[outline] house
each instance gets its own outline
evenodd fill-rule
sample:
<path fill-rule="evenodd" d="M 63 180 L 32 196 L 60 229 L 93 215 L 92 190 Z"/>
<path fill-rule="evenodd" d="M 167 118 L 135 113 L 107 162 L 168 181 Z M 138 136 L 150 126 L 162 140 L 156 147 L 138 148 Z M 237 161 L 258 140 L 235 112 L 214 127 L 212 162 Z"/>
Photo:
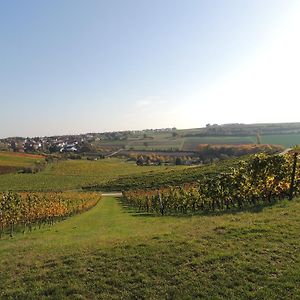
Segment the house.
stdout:
<path fill-rule="evenodd" d="M 76 152 L 79 150 L 76 148 L 76 144 L 74 143 L 72 144 L 66 144 L 62 149 L 61 147 L 60 152 Z"/>

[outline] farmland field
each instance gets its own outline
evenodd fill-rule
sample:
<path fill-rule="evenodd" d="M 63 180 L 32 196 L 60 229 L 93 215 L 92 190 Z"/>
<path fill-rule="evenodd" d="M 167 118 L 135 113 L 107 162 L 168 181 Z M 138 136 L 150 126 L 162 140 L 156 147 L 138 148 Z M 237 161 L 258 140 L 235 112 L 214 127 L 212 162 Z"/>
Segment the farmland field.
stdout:
<path fill-rule="evenodd" d="M 19 166 L 29 166 L 33 164 L 34 162 L 43 160 L 45 158 L 41 155 L 37 155 L 21 153 L 9 152 L 0 152 L 0 165 Z"/>
<path fill-rule="evenodd" d="M 286 147 L 291 147 L 300 144 L 300 134 L 283 134 L 279 135 L 265 135 L 261 136 L 262 140 L 263 143 L 270 144 L 277 144 L 282 145 Z"/>
<path fill-rule="evenodd" d="M 112 146 L 126 149 L 127 150 L 151 150 L 155 151 L 162 150 L 166 151 L 167 150 L 172 151 L 176 150 L 183 151 L 196 151 L 199 144 L 222 145 L 229 145 L 252 144 L 256 144 L 256 136 L 197 136 L 182 136 L 172 137 L 171 135 L 155 134 L 150 138 L 129 139 L 125 141 L 120 142 L 116 141 L 102 142 L 98 146 Z M 300 134 L 296 134 L 288 133 L 290 134 L 270 135 L 261 135 L 261 142 L 264 144 L 268 144 L 281 145 L 285 147 L 289 147 L 300 144 Z M 187 131 L 185 134 L 190 132 Z"/>
<path fill-rule="evenodd" d="M 36 162 L 40 162 L 44 161 L 44 156 L 40 155 L 35 155 L 22 153 L 6 152 L 0 152 L 0 174 L 3 174 L 17 171 L 27 167 L 32 167 Z"/>
<path fill-rule="evenodd" d="M 124 160 L 112 158 L 113 159 L 108 159 L 95 161 L 81 160 L 70 160 L 53 163 L 47 165 L 45 170 L 36 174 L 8 174 L 0 176 L 0 191 L 5 191 L 9 190 L 18 191 L 61 191 L 66 190 L 79 189 L 83 186 L 104 183 L 110 180 L 115 179 L 122 175 L 126 175 L 144 173 L 155 171 L 160 172 L 171 169 L 176 167 L 168 167 L 150 166 L 138 167 L 134 162 L 125 162 Z"/>
<path fill-rule="evenodd" d="M 284 202 L 275 205 L 249 211 L 202 216 L 184 217 L 152 217 L 124 208 L 116 198 L 105 197 L 96 207 L 89 211 L 56 224 L 28 234 L 19 234 L 13 239 L 6 237 L 0 241 L 0 264 L 5 267 L 5 272 L 0 272 L 0 299 L 7 299 L 127 299 L 298 299 L 300 292 L 300 237 L 300 201 Z"/>
<path fill-rule="evenodd" d="M 145 150 L 182 150 L 183 142 L 184 144 L 184 139 L 182 138 L 168 138 L 166 139 L 162 139 L 144 140 L 129 142 L 127 146 L 126 145 L 126 149 Z M 145 146 L 144 142 L 148 144 Z"/>
<path fill-rule="evenodd" d="M 128 150 L 149 150 L 157 151 L 161 150 L 166 151 L 196 151 L 199 144 L 220 145 L 230 145 L 253 144 L 257 143 L 256 134 L 248 135 L 219 135 L 205 135 L 202 129 L 187 129 L 185 130 L 178 130 L 174 132 L 157 132 L 141 134 L 135 136 L 131 136 L 123 140 L 102 140 L 94 143 L 94 146 L 99 149 L 107 147 L 113 147 L 114 149 L 118 149 L 122 148 Z M 300 134 L 293 133 L 274 134 L 261 134 L 261 143 L 266 144 L 281 145 L 285 147 L 290 147 L 300 143 Z"/>
<path fill-rule="evenodd" d="M 249 137 L 228 137 L 224 136 L 216 137 L 218 136 L 214 137 L 189 137 L 185 138 L 185 141 L 182 150 L 197 151 L 198 149 L 198 145 L 201 144 L 221 145 L 224 144 L 230 145 L 249 144 L 253 144 L 256 142 L 255 137 L 247 136 Z"/>

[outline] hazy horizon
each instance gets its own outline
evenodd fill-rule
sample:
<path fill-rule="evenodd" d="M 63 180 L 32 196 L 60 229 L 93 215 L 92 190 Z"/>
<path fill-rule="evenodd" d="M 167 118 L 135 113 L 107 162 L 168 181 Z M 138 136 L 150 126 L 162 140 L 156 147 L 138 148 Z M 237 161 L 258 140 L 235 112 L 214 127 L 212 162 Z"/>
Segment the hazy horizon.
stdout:
<path fill-rule="evenodd" d="M 81 135 L 99 133 L 116 132 L 137 131 L 158 130 L 169 129 L 176 128 L 176 130 L 191 130 L 205 128 L 208 124 L 212 126 L 215 125 L 223 126 L 230 125 L 266 125 L 270 124 L 274 125 L 279 124 L 292 124 L 299 123 L 300 125 L 300 122 L 292 122 L 272 123 L 268 123 L 264 122 L 266 123 L 226 123 L 222 124 L 212 123 L 208 123 L 205 125 L 201 127 L 193 127 L 179 128 L 175 126 L 173 127 L 159 127 L 135 129 L 127 129 L 129 130 L 124 129 L 109 131 L 97 131 L 75 132 L 70 132 L 72 133 L 64 132 L 59 133 L 61 134 L 57 134 L 45 135 L 46 134 L 29 136 L 30 135 L 24 136 L 20 135 L 10 136 L 0 136 L 0 139 L 12 138 L 17 137 L 25 138 L 44 137 L 62 136 L 77 135 Z"/>
<path fill-rule="evenodd" d="M 170 1 L 89 1 L 69 0 L 45 2 L 31 1 L 12 1 L 0 3 L 0 61 L 1 137 L 18 136 L 46 136 L 95 132 L 138 130 L 149 128 L 200 128 L 209 123 L 290 123 L 299 121 L 300 95 L 300 2 L 296 0 L 282 1 L 261 0 L 249 1 Z"/>

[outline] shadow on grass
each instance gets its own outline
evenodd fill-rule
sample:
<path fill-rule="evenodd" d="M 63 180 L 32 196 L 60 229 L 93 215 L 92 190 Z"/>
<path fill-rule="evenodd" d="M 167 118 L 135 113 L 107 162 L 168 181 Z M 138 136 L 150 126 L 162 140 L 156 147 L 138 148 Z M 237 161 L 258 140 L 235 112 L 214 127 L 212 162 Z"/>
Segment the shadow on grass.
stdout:
<path fill-rule="evenodd" d="M 177 218 L 189 218 L 193 216 L 218 216 L 231 215 L 235 215 L 246 212 L 253 213 L 260 213 L 266 208 L 272 207 L 277 204 L 283 204 L 289 200 L 285 199 L 283 200 L 274 200 L 269 203 L 264 203 L 242 208 L 231 208 L 226 210 L 205 211 L 201 211 L 193 213 L 192 212 L 184 213 L 170 213 L 166 212 L 164 216 Z M 135 217 L 164 217 L 160 214 L 154 212 L 152 213 L 139 210 L 135 207 L 129 205 L 122 201 L 122 197 L 117 200 L 121 207 L 123 208 L 124 212 L 129 214 Z"/>

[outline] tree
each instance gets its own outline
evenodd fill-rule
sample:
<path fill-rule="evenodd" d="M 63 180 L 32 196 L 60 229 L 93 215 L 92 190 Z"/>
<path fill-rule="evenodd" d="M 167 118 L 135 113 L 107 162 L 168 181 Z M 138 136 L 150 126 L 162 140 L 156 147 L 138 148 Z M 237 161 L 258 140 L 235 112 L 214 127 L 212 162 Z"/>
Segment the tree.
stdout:
<path fill-rule="evenodd" d="M 180 157 L 176 157 L 175 164 L 176 165 L 181 165 L 182 163 L 182 159 Z"/>
<path fill-rule="evenodd" d="M 54 144 L 49 147 L 49 152 L 52 153 L 60 151 L 59 150 L 59 148 Z"/>
<path fill-rule="evenodd" d="M 139 156 L 136 162 L 137 165 L 140 166 L 144 165 L 144 160 L 143 156 Z"/>
<path fill-rule="evenodd" d="M 17 147 L 15 142 L 13 140 L 11 143 L 11 148 L 15 153 L 17 151 Z"/>

